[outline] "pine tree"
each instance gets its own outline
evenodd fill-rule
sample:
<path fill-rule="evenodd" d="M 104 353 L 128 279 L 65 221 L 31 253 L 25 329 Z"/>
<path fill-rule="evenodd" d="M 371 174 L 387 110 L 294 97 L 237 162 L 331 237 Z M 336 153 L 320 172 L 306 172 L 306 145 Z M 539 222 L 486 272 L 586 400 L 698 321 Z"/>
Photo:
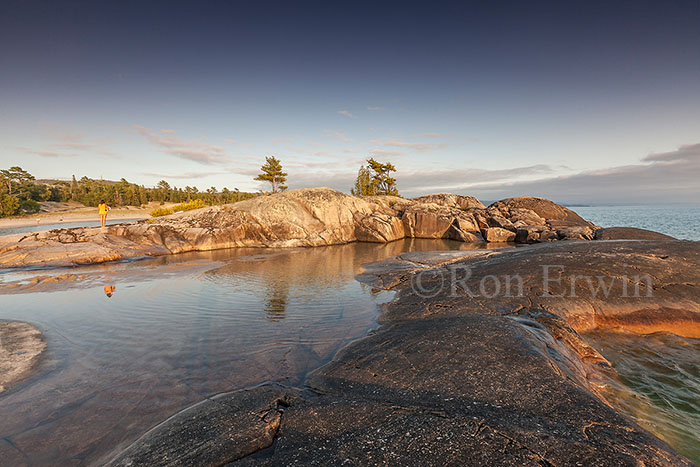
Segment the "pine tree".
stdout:
<path fill-rule="evenodd" d="M 266 156 L 266 163 L 261 168 L 262 173 L 257 176 L 254 180 L 259 181 L 266 181 L 271 183 L 272 187 L 272 193 L 285 190 L 288 186 L 282 185 L 286 182 L 286 178 L 288 174 L 282 171 L 282 166 L 279 160 L 272 156 Z"/>
<path fill-rule="evenodd" d="M 367 160 L 367 166 L 361 166 L 359 170 L 357 179 L 351 193 L 356 196 L 383 195 L 399 196 L 398 190 L 396 186 L 396 179 L 391 176 L 391 172 L 397 171 L 395 166 L 389 162 L 385 163 L 381 163 L 372 158 Z"/>
<path fill-rule="evenodd" d="M 372 176 L 372 182 L 376 189 L 378 195 L 387 195 L 398 196 L 399 194 L 396 185 L 396 179 L 390 176 L 391 172 L 395 172 L 396 170 L 395 166 L 389 162 L 385 163 L 381 163 L 371 158 L 367 160 L 369 167 L 374 173 Z"/>
<path fill-rule="evenodd" d="M 369 170 L 366 166 L 361 166 L 358 172 L 358 175 L 354 186 L 351 190 L 351 194 L 355 196 L 371 196 L 376 194 L 376 186 L 372 182 L 371 175 Z"/>

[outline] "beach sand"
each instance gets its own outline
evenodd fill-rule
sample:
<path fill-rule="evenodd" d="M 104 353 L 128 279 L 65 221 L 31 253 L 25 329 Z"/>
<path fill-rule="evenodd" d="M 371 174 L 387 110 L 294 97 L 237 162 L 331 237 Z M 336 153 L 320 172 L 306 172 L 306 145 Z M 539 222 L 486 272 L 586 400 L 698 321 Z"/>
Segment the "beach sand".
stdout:
<path fill-rule="evenodd" d="M 5 229 L 13 229 L 36 226 L 44 224 L 49 225 L 63 223 L 99 221 L 98 211 L 96 207 L 87 207 L 77 203 L 63 203 L 48 202 L 41 203 L 42 211 L 36 214 L 32 215 L 4 218 L 0 218 L 0 230 Z M 159 203 L 150 203 L 146 207 L 126 206 L 115 208 L 109 211 L 107 220 L 125 219 L 145 219 L 150 218 L 149 212 L 157 207 L 161 207 Z"/>

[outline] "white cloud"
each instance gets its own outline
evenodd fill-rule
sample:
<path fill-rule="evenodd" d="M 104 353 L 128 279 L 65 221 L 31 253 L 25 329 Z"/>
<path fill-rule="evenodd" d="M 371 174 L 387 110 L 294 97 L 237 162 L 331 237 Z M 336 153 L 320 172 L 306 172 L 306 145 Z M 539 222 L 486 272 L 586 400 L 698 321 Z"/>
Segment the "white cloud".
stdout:
<path fill-rule="evenodd" d="M 369 111 L 381 111 L 386 110 L 386 108 L 381 106 L 368 106 L 365 108 Z"/>
<path fill-rule="evenodd" d="M 354 115 L 350 112 L 347 110 L 342 109 L 344 110 L 339 110 L 337 113 L 341 115 L 345 116 L 349 118 L 354 118 Z"/>

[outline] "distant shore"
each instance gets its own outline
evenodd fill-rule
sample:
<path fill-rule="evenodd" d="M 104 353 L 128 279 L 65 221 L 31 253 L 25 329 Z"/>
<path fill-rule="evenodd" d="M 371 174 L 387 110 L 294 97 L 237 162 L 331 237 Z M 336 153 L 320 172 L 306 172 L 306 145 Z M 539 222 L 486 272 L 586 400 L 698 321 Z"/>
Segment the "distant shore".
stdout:
<path fill-rule="evenodd" d="M 0 218 L 0 235 L 3 229 L 9 229 L 66 223 L 99 221 L 97 208 L 80 206 L 71 206 L 63 209 L 57 209 L 30 215 L 18 217 Z M 108 220 L 123 219 L 145 219 L 150 218 L 149 212 L 154 208 L 153 206 L 145 207 L 126 206 L 124 207 L 114 208 L 108 212 Z"/>

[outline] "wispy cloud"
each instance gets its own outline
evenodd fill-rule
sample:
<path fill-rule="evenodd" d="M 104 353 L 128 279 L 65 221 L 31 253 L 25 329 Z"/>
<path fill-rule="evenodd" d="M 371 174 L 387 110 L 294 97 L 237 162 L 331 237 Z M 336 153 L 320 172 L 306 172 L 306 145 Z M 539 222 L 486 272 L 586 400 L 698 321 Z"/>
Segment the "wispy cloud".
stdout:
<path fill-rule="evenodd" d="M 185 172 L 183 173 L 173 174 L 151 173 L 143 173 L 144 176 L 153 177 L 165 180 L 176 179 L 198 179 L 220 174 L 220 172 Z"/>
<path fill-rule="evenodd" d="M 430 143 L 418 142 L 402 141 L 394 139 L 388 138 L 380 139 L 371 140 L 372 143 L 381 145 L 386 146 L 410 149 L 421 152 L 431 150 L 443 148 L 447 147 L 447 143 Z"/>
<path fill-rule="evenodd" d="M 354 116 L 350 111 L 343 109 L 344 110 L 339 110 L 337 113 L 341 115 L 345 116 L 349 118 L 354 118 Z"/>
<path fill-rule="evenodd" d="M 28 154 L 32 154 L 37 155 L 44 157 L 56 158 L 65 157 L 75 157 L 78 155 L 74 153 L 69 153 L 53 151 L 34 150 L 34 149 L 23 147 L 17 147 L 16 149 Z"/>
<path fill-rule="evenodd" d="M 206 165 L 224 164 L 230 162 L 230 157 L 224 153 L 224 149 L 222 146 L 209 144 L 205 143 L 200 140 L 183 140 L 177 137 L 174 130 L 165 134 L 156 133 L 140 125 L 134 125 L 135 130 L 140 134 L 147 138 L 148 142 L 158 148 L 163 152 L 177 157 Z"/>
<path fill-rule="evenodd" d="M 349 137 L 344 133 L 336 130 L 324 130 L 324 133 L 329 137 L 337 139 L 344 142 L 349 142 L 353 141 L 353 139 Z"/>
<path fill-rule="evenodd" d="M 386 110 L 386 108 L 381 106 L 368 106 L 365 108 L 369 111 L 381 111 Z"/>
<path fill-rule="evenodd" d="M 369 153 L 374 155 L 393 156 L 399 156 L 404 154 L 404 152 L 392 150 L 376 149 L 377 148 L 370 150 Z"/>
<path fill-rule="evenodd" d="M 106 139 L 89 139 L 79 133 L 52 133 L 46 137 L 55 141 L 43 145 L 46 147 L 38 149 L 26 147 L 17 147 L 17 149 L 25 153 L 54 158 L 61 157 L 75 157 L 81 155 L 104 155 L 112 157 L 119 157 L 113 152 L 104 147 L 110 142 Z"/>

